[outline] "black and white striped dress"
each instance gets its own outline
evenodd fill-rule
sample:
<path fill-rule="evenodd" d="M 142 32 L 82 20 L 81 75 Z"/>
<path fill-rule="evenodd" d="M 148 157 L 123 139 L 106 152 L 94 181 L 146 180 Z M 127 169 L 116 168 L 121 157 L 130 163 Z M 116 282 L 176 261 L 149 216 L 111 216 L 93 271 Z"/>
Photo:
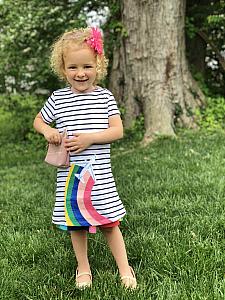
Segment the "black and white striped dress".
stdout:
<path fill-rule="evenodd" d="M 52 219 L 53 223 L 62 226 L 87 226 L 91 227 L 108 224 L 120 220 L 126 213 L 125 209 L 118 195 L 111 169 L 110 154 L 110 144 L 93 144 L 89 148 L 78 154 L 70 153 L 70 168 L 58 168 L 57 173 L 57 177 L 56 200 Z M 76 94 L 69 87 L 55 91 L 49 98 L 40 112 L 45 123 L 49 124 L 55 121 L 57 129 L 61 132 L 66 128 L 69 137 L 72 137 L 73 133 L 86 133 L 103 131 L 109 127 L 108 117 L 119 114 L 119 111 L 116 102 L 111 92 L 105 88 L 97 87 L 94 91 L 87 93 L 82 93 Z"/>

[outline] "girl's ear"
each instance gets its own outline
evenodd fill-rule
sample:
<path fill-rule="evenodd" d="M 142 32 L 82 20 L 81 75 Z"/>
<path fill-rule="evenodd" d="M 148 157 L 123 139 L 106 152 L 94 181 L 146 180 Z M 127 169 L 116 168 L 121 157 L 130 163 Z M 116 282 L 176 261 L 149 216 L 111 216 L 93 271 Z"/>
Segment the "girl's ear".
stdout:
<path fill-rule="evenodd" d="M 62 56 L 61 66 L 61 70 L 62 70 L 64 77 L 65 75 L 65 71 L 66 73 L 65 66 L 64 57 Z"/>
<path fill-rule="evenodd" d="M 63 74 L 62 78 L 66 81 L 67 81 L 67 77 L 66 72 L 64 66 L 62 69 L 62 76 Z"/>
<path fill-rule="evenodd" d="M 65 77 L 66 77 L 66 75 L 65 64 L 63 62 L 62 68 L 62 72 Z"/>

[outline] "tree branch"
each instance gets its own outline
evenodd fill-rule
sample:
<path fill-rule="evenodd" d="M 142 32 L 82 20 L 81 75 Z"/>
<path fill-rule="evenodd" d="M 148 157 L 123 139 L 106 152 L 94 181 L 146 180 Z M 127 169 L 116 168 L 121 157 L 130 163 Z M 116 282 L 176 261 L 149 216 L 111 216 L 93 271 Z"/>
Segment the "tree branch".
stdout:
<path fill-rule="evenodd" d="M 225 71 L 225 60 L 223 56 L 221 54 L 219 50 L 216 46 L 208 37 L 203 31 L 197 31 L 198 35 L 208 44 L 209 44 L 212 49 L 215 53 L 224 71 Z"/>

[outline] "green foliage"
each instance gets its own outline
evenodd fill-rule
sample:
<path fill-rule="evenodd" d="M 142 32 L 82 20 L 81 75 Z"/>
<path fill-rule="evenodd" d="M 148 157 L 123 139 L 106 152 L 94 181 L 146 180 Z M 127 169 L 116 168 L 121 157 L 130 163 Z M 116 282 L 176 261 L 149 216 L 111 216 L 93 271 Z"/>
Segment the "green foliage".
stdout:
<path fill-rule="evenodd" d="M 135 120 L 133 124 L 130 128 L 125 130 L 125 134 L 124 138 L 125 140 L 130 142 L 135 141 L 141 141 L 143 138 L 145 130 L 144 123 L 144 117 L 143 115 L 139 115 Z"/>
<path fill-rule="evenodd" d="M 192 43 L 193 47 L 192 52 L 195 53 L 197 45 L 197 39 L 196 35 L 204 41 L 205 46 L 205 50 L 202 51 L 202 46 L 200 47 L 201 51 L 198 53 L 200 61 L 205 61 L 204 79 L 212 93 L 217 94 L 224 96 L 225 84 L 225 73 L 224 69 L 221 65 L 217 55 L 215 51 L 216 48 L 219 54 L 224 51 L 225 39 L 225 17 L 224 13 L 225 9 L 225 4 L 224 0 L 218 0 L 214 1 L 208 0 L 202 1 L 189 0 L 187 3 L 186 22 L 187 44 L 188 46 L 190 39 L 194 39 L 196 43 Z"/>
<path fill-rule="evenodd" d="M 197 71 L 196 70 L 193 65 L 193 67 L 191 68 L 193 72 L 193 76 L 196 81 L 197 81 L 200 88 L 204 94 L 205 95 L 209 97 L 209 96 L 213 94 L 211 90 L 209 88 L 208 84 L 207 84 L 205 79 L 202 73 L 201 73 Z"/>
<path fill-rule="evenodd" d="M 124 136 L 123 140 L 120 140 L 115 143 L 118 144 L 126 142 L 132 143 L 133 142 L 135 143 L 142 140 L 144 136 L 145 131 L 144 116 L 145 115 L 141 114 L 140 115 L 135 118 L 134 117 L 133 123 L 131 127 L 124 130 Z M 121 119 L 124 120 L 124 118 L 126 110 L 124 106 L 120 106 L 119 108 L 121 115 Z"/>
<path fill-rule="evenodd" d="M 224 14 L 219 14 L 221 15 L 209 15 L 207 18 L 208 25 L 212 26 L 214 28 L 215 26 L 220 28 L 220 26 L 223 26 L 225 21 L 225 17 Z"/>
<path fill-rule="evenodd" d="M 49 61 L 50 47 L 56 38 L 62 34 L 65 30 L 69 30 L 76 27 L 86 27 L 87 13 L 94 10 L 100 17 L 102 8 L 109 7 L 110 11 L 109 21 L 103 28 L 106 33 L 106 45 L 107 55 L 111 57 L 113 35 L 114 31 L 122 27 L 121 22 L 118 21 L 120 9 L 119 2 L 115 0 L 109 1 L 110 0 L 101 1 L 97 0 L 91 1 L 82 0 L 74 1 L 65 1 L 55 0 L 48 1 L 40 0 L 22 1 L 4 0 L 0 2 L 0 38 L 1 42 L 0 53 L 0 93 L 10 92 L 10 93 L 15 91 L 19 93 L 24 92 L 47 92 L 63 86 L 51 71 L 49 65 Z M 114 17 L 118 25 L 113 24 Z"/>
<path fill-rule="evenodd" d="M 192 17 L 186 17 L 186 21 L 184 22 L 186 22 L 185 27 L 186 25 L 186 32 L 189 37 L 190 38 L 194 38 L 195 34 L 196 36 L 197 29 L 195 25 L 194 24 L 194 18 Z"/>
<path fill-rule="evenodd" d="M 224 32 L 224 28 L 223 28 L 225 20 L 224 13 L 225 3 L 224 5 L 224 0 L 218 0 L 214 1 L 208 0 L 202 1 L 202 3 L 198 3 L 194 0 L 191 0 L 187 1 L 187 17 L 188 21 L 187 24 L 191 24 L 195 29 L 196 31 L 203 30 L 209 33 L 211 29 L 215 29 L 215 27 Z"/>
<path fill-rule="evenodd" d="M 33 134 L 33 121 L 37 113 L 40 109 L 43 102 L 43 100 L 35 96 L 27 94 L 13 94 L 9 95 L 0 95 L 0 108 L 1 106 L 0 115 L 0 141 L 3 142 L 9 141 L 14 142 L 18 141 L 31 140 L 33 137 L 32 132 Z M 38 140 L 39 143 L 39 137 Z"/>
<path fill-rule="evenodd" d="M 35 91 L 40 88 L 53 90 L 59 83 L 50 70 L 49 65 L 49 56 L 50 46 L 58 36 L 62 34 L 64 31 L 72 28 L 86 25 L 84 19 L 80 20 L 79 15 L 84 4 L 83 1 L 74 2 L 64 1 L 51 1 L 37 0 L 27 1 L 23 0 L 19 1 L 8 0 L 0 2 L 0 38 L 1 42 L 0 53 L 0 92 L 5 93 L 6 91 L 10 92 L 14 91 L 18 92 L 31 91 Z"/>
<path fill-rule="evenodd" d="M 208 130 L 221 129 L 225 129 L 225 98 L 221 97 L 216 97 L 218 98 L 207 98 L 207 102 L 205 107 L 197 109 L 195 114 L 197 119 L 197 123 L 198 123 L 200 127 Z"/>

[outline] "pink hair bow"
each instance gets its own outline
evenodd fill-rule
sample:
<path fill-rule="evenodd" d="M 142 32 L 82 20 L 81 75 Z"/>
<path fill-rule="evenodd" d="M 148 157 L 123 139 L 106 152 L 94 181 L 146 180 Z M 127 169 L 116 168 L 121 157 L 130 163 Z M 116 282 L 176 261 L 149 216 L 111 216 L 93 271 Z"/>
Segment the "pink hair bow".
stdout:
<path fill-rule="evenodd" d="M 91 30 L 92 30 L 91 35 L 87 40 L 87 44 L 91 46 L 91 48 L 93 48 L 97 53 L 101 55 L 103 52 L 103 43 L 101 31 L 97 28 L 92 27 Z"/>

